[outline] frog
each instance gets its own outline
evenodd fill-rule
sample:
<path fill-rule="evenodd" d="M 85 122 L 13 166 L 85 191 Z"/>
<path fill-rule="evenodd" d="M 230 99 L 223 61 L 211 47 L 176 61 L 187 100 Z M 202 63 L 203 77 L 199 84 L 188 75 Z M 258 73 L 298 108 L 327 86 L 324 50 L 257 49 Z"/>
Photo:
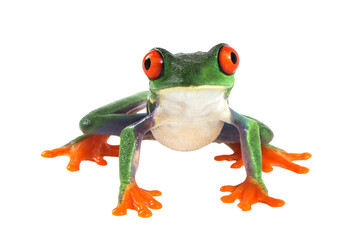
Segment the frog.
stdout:
<path fill-rule="evenodd" d="M 69 156 L 70 160 L 67 166 L 68 171 L 78 171 L 82 161 L 89 160 L 103 166 L 108 164 L 104 157 L 118 157 L 120 182 L 117 206 L 112 210 L 112 215 L 119 216 L 126 215 L 128 210 L 136 210 L 139 217 L 152 217 L 152 210 L 162 208 L 162 204 L 154 198 L 162 194 L 157 190 L 146 190 L 138 186 L 135 178 L 139 163 L 141 145 L 144 140 L 154 140 L 167 147 L 176 151 L 194 151 L 213 143 L 224 144 L 232 150 L 232 154 L 215 156 L 215 161 L 233 161 L 231 168 L 245 168 L 246 176 L 244 181 L 237 185 L 226 185 L 220 188 L 220 192 L 228 192 L 220 200 L 225 203 L 232 203 L 239 201 L 237 206 L 244 211 L 251 210 L 253 204 L 263 203 L 273 207 L 280 207 L 286 204 L 283 200 L 269 196 L 267 188 L 262 178 L 262 172 L 271 172 L 274 166 L 280 167 L 299 174 L 306 174 L 310 169 L 292 162 L 296 160 L 306 160 L 311 157 L 311 153 L 289 153 L 270 144 L 274 136 L 272 130 L 262 122 L 254 118 L 238 113 L 229 106 L 229 95 L 234 85 L 235 79 L 234 75 L 239 65 L 240 59 L 236 50 L 224 42 L 216 45 L 206 52 L 182 53 L 173 54 L 165 49 L 157 47 L 150 50 L 143 59 L 142 68 L 149 81 L 149 90 L 137 93 L 94 110 L 81 119 L 79 125 L 83 134 L 59 148 L 43 151 L 41 155 L 46 158 L 51 158 L 59 156 Z M 120 145 L 107 144 L 110 136 L 120 136 Z"/>

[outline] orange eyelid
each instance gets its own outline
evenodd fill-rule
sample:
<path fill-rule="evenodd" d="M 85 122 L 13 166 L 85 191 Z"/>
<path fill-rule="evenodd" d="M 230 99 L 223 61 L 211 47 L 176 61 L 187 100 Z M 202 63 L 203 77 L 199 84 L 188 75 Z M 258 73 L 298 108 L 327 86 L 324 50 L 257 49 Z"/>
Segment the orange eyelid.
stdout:
<path fill-rule="evenodd" d="M 240 60 L 237 52 L 231 47 L 227 45 L 225 45 L 219 50 L 218 60 L 221 71 L 228 75 L 233 74 L 236 70 L 239 64 Z"/>
<path fill-rule="evenodd" d="M 163 59 L 161 55 L 158 51 L 154 50 L 153 50 L 146 54 L 143 60 L 142 67 L 144 72 L 147 76 L 149 79 L 154 80 L 160 77 L 161 74 L 163 70 Z"/>

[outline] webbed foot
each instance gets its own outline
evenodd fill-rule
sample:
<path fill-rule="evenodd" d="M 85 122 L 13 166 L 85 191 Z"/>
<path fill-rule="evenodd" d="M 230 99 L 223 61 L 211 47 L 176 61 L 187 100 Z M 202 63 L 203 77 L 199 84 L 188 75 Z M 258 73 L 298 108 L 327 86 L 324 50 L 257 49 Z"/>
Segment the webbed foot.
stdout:
<path fill-rule="evenodd" d="M 296 173 L 303 174 L 309 172 L 309 169 L 307 168 L 294 163 L 291 161 L 300 160 L 306 160 L 310 158 L 312 154 L 308 153 L 287 153 L 286 151 L 273 147 L 270 145 L 266 146 L 262 146 L 262 159 L 263 163 L 262 166 L 262 170 L 265 172 L 270 172 L 273 170 L 272 166 L 277 166 L 292 171 Z"/>
<path fill-rule="evenodd" d="M 259 202 L 264 203 L 272 207 L 281 207 L 286 203 L 282 200 L 273 198 L 268 196 L 262 185 L 257 182 L 254 178 L 247 177 L 245 181 L 239 185 L 233 186 L 229 185 L 221 187 L 219 191 L 226 192 L 231 192 L 230 194 L 225 196 L 221 197 L 221 200 L 225 203 L 233 203 L 236 199 L 240 200 L 240 204 L 236 205 L 244 211 L 250 211 L 252 205 Z"/>
<path fill-rule="evenodd" d="M 295 153 L 288 153 L 284 150 L 278 149 L 270 145 L 263 145 L 261 149 L 262 151 L 262 172 L 271 172 L 274 168 L 271 166 L 276 166 L 281 167 L 287 169 L 296 173 L 305 174 L 310 170 L 307 168 L 291 162 L 297 160 L 306 160 L 311 157 L 311 153 L 303 153 L 299 154 Z M 236 161 L 231 166 L 231 168 L 242 168 L 243 164 L 241 153 L 240 144 L 239 143 L 230 145 L 229 146 L 233 149 L 234 153 L 230 155 L 224 155 L 216 156 L 214 160 L 221 161 L 225 160 L 230 161 Z"/>
<path fill-rule="evenodd" d="M 109 139 L 110 135 L 94 135 L 83 139 L 70 145 L 66 145 L 62 147 L 51 150 L 42 151 L 41 157 L 51 158 L 59 156 L 69 156 L 70 160 L 66 168 L 70 171 L 78 171 L 81 161 L 85 160 L 89 160 L 95 162 L 99 165 L 105 166 L 108 163 L 102 158 L 105 156 L 113 156 L 115 157 L 119 155 L 119 146 L 106 144 L 108 139 Z"/>
<path fill-rule="evenodd" d="M 147 218 L 152 216 L 152 212 L 148 209 L 161 209 L 162 207 L 161 203 L 154 199 L 153 196 L 160 196 L 161 192 L 156 190 L 150 191 L 142 189 L 137 186 L 136 182 L 128 184 L 123 194 L 122 201 L 117 207 L 113 209 L 112 214 L 116 216 L 121 216 L 127 214 L 127 209 L 137 210 L 139 217 Z"/>

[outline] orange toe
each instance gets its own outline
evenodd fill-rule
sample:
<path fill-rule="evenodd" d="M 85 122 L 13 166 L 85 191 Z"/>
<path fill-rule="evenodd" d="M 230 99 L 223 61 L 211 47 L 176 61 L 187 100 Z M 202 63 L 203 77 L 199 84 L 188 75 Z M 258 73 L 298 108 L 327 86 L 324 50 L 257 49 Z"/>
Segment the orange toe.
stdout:
<path fill-rule="evenodd" d="M 220 189 L 220 191 L 225 192 L 231 192 L 230 194 L 221 198 L 224 203 L 232 203 L 236 200 L 240 200 L 238 207 L 242 209 L 243 211 L 247 211 L 251 210 L 252 205 L 259 202 L 264 203 L 272 207 L 281 207 L 286 203 L 282 200 L 273 198 L 268 196 L 268 195 L 263 188 L 254 178 L 248 177 L 244 182 L 236 186 L 225 186 Z"/>
<path fill-rule="evenodd" d="M 127 208 L 124 206 L 120 206 L 121 205 L 117 206 L 117 207 L 113 209 L 112 214 L 115 216 L 122 216 L 127 214 Z"/>
<path fill-rule="evenodd" d="M 47 158 L 51 158 L 59 156 L 68 155 L 69 149 L 70 151 L 71 146 L 65 146 L 51 150 L 46 150 L 41 153 L 41 156 Z"/>
<path fill-rule="evenodd" d="M 154 199 L 153 196 L 160 196 L 162 192 L 158 191 L 149 191 L 142 189 L 137 186 L 136 182 L 135 182 L 128 185 L 123 195 L 122 201 L 117 207 L 113 209 L 112 214 L 118 216 L 126 215 L 128 209 L 136 210 L 139 217 L 147 218 L 152 216 L 150 209 L 161 209 L 162 207 L 161 203 Z"/>

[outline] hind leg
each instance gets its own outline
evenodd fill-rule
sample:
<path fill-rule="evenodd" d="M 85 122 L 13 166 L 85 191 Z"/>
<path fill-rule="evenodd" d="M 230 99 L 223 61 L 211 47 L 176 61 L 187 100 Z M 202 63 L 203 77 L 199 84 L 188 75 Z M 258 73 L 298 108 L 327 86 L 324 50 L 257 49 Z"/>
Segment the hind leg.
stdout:
<path fill-rule="evenodd" d="M 276 166 L 284 168 L 294 172 L 302 174 L 307 173 L 309 169 L 301 166 L 292 162 L 292 161 L 297 160 L 306 160 L 311 157 L 311 153 L 303 153 L 299 154 L 295 153 L 288 153 L 281 149 L 275 147 L 269 144 L 273 137 L 272 131 L 264 124 L 257 120 L 256 120 L 259 125 L 261 142 L 262 162 L 262 172 L 270 172 L 273 170 L 273 166 Z M 238 133 L 235 128 L 231 125 L 225 124 L 223 129 L 218 138 L 215 142 L 222 142 L 229 146 L 234 152 L 233 154 L 216 156 L 214 160 L 221 161 L 225 160 L 228 161 L 236 161 L 231 166 L 231 168 L 241 168 L 243 165 L 240 143 L 237 141 L 238 137 Z"/>
<path fill-rule="evenodd" d="M 145 117 L 148 114 L 132 114 L 144 108 L 146 104 L 147 92 L 141 92 L 115 102 L 111 103 L 93 111 L 86 115 L 80 122 L 80 128 L 84 134 L 68 143 L 62 147 L 51 150 L 47 150 L 42 153 L 42 157 L 51 158 L 59 156 L 70 156 L 70 161 L 67 167 L 68 171 L 78 171 L 79 169 L 80 161 L 87 160 L 93 161 L 100 165 L 105 165 L 108 163 L 102 158 L 105 156 L 119 156 L 119 146 L 113 146 L 106 143 L 111 134 L 119 136 L 121 132 L 125 127 L 134 123 Z"/>
<path fill-rule="evenodd" d="M 61 147 L 51 150 L 44 151 L 41 155 L 47 158 L 51 158 L 59 156 L 69 156 L 70 160 L 66 168 L 70 171 L 78 171 L 80 166 L 81 161 L 88 160 L 103 166 L 107 164 L 106 160 L 102 157 L 106 156 L 119 157 L 119 145 L 109 145 L 107 142 L 111 135 L 119 136 L 122 130 L 127 126 L 136 122 L 146 116 L 146 114 L 114 114 L 111 116 L 98 116 L 96 121 L 88 125 L 91 130 Z M 98 119 L 103 118 L 101 121 Z"/>
<path fill-rule="evenodd" d="M 303 174 L 307 173 L 310 169 L 299 165 L 292 162 L 298 160 L 306 160 L 311 157 L 311 153 L 288 153 L 273 146 L 269 144 L 261 145 L 262 157 L 262 172 L 271 172 L 274 166 L 280 167 L 292 171 L 296 173 Z M 228 155 L 220 155 L 213 158 L 218 161 L 224 161 L 222 160 L 231 161 L 236 161 L 231 166 L 231 168 L 242 168 L 243 164 L 241 152 L 240 143 L 226 143 L 235 153 Z"/>

